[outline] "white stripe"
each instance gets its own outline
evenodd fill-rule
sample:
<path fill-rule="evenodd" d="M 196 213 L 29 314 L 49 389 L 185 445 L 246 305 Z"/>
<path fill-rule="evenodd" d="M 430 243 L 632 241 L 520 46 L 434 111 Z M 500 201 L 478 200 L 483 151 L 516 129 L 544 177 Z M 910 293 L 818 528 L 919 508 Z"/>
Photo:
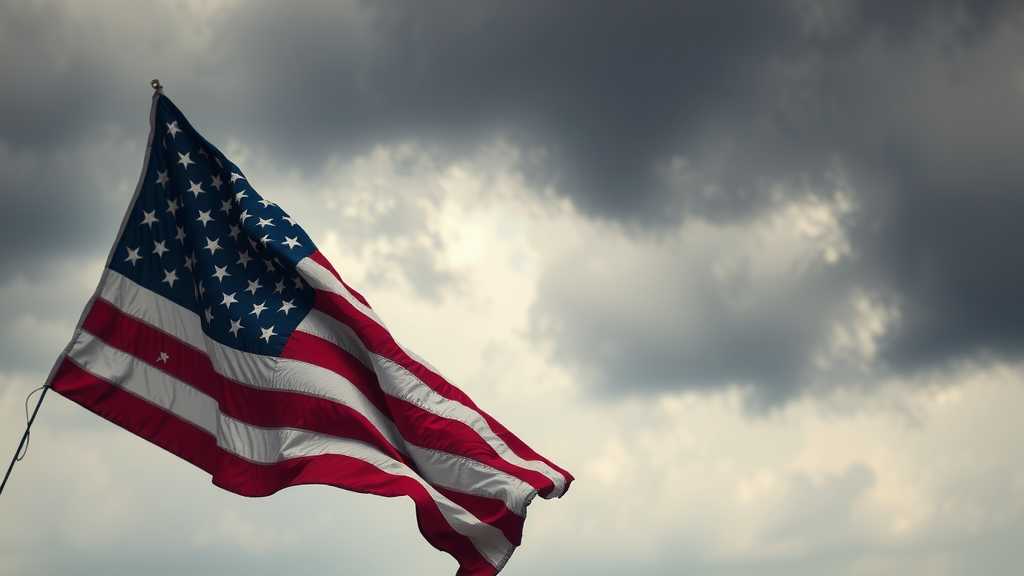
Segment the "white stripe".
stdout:
<path fill-rule="evenodd" d="M 125 353 L 111 347 L 98 338 L 82 329 L 76 336 L 67 356 L 81 368 L 110 383 L 118 385 L 125 390 L 163 409 L 176 415 L 215 436 L 220 412 L 217 401 L 188 385 L 174 385 L 171 376 Z"/>
<path fill-rule="evenodd" d="M 374 370 L 370 354 L 356 334 L 349 326 L 316 309 L 311 309 L 299 324 L 296 329 L 305 333 L 313 335 L 332 343 L 341 348 L 353 356 L 369 369 Z"/>
<path fill-rule="evenodd" d="M 290 428 L 264 428 L 247 424 L 219 412 L 216 400 L 181 381 L 122 351 L 113 348 L 83 330 L 77 335 L 68 356 L 83 369 L 210 433 L 222 449 L 254 463 L 271 464 L 295 458 L 332 454 L 356 458 L 386 473 L 411 478 L 426 489 L 453 530 L 469 538 L 480 553 L 494 566 L 498 566 L 514 547 L 500 530 L 478 520 L 470 513 L 447 498 L 418 476 L 414 471 L 371 446 L 359 441 Z"/>
<path fill-rule="evenodd" d="M 334 372 L 320 366 L 295 360 L 281 359 L 277 362 L 277 371 L 272 375 L 269 384 L 257 387 L 265 389 L 272 389 L 296 392 L 310 396 L 328 399 L 350 407 L 366 417 L 394 448 L 402 452 L 405 442 L 394 423 L 380 412 L 359 390 L 346 379 Z"/>
<path fill-rule="evenodd" d="M 300 457 L 310 457 L 330 454 L 347 456 L 361 460 L 388 474 L 410 478 L 425 488 L 452 529 L 470 539 L 475 547 L 491 565 L 498 567 L 514 547 L 499 529 L 483 522 L 439 492 L 404 464 L 391 458 L 365 443 L 290 428 L 272 429 L 254 427 L 224 415 L 218 434 L 218 442 L 224 449 L 256 462 L 273 463 Z"/>
<path fill-rule="evenodd" d="M 383 323 L 374 311 L 357 299 L 337 277 L 330 271 L 308 256 L 296 263 L 296 268 L 304 280 L 310 284 L 314 289 L 331 292 L 341 296 L 358 310 L 383 327 Z"/>
<path fill-rule="evenodd" d="M 296 329 L 328 341 L 343 349 L 369 368 L 373 369 L 370 353 L 352 328 L 329 315 L 314 308 L 310 310 L 299 324 Z M 440 371 L 422 357 L 396 341 L 400 348 L 409 356 L 430 370 L 439 375 Z"/>
<path fill-rule="evenodd" d="M 366 417 L 388 441 L 392 446 L 415 462 L 423 476 L 432 484 L 470 494 L 501 499 L 511 511 L 524 517 L 526 505 L 535 490 L 527 483 L 512 475 L 469 458 L 415 445 L 403 438 L 393 422 L 382 414 L 350 382 L 334 372 L 317 365 L 289 359 L 280 359 L 272 385 L 264 387 L 300 392 L 307 395 L 325 397 L 351 407 Z M 333 381 L 344 382 L 345 386 L 337 386 L 325 391 L 326 385 Z M 339 390 L 344 394 L 331 396 L 324 394 Z"/>
<path fill-rule="evenodd" d="M 515 453 L 491 428 L 483 416 L 473 409 L 459 402 L 445 398 L 428 386 L 414 374 L 388 358 L 371 352 L 371 360 L 381 386 L 385 393 L 410 402 L 436 415 L 456 420 L 468 425 L 504 459 L 514 465 L 540 473 L 552 481 L 555 487 L 547 497 L 560 497 L 566 489 L 566 477 L 541 460 L 527 460 Z M 297 268 L 307 282 L 316 289 L 338 294 L 384 329 L 388 330 L 374 312 L 353 297 L 344 285 L 328 270 L 307 256 L 297 264 Z M 307 322 L 305 318 L 296 329 L 316 334 L 329 332 L 329 325 L 319 316 Z M 352 337 L 359 341 L 357 336 L 350 330 L 337 332 L 338 336 L 331 340 L 347 350 L 354 348 L 365 348 L 361 342 L 357 345 L 351 341 Z M 437 372 L 421 361 L 427 368 Z"/>
<path fill-rule="evenodd" d="M 143 320 L 200 350 L 206 351 L 207 342 L 211 342 L 202 331 L 199 316 L 194 312 L 177 304 L 172 301 L 142 287 L 135 282 L 107 267 L 101 280 L 100 297 L 124 313 Z"/>
<path fill-rule="evenodd" d="M 162 330 L 206 354 L 210 359 L 215 371 L 232 380 L 257 389 L 294 392 L 343 404 L 360 413 L 400 452 L 413 460 L 426 480 L 439 486 L 474 495 L 502 500 L 510 510 L 522 516 L 536 489 L 515 476 L 472 459 L 414 445 L 402 437 L 392 420 L 382 413 L 349 381 L 335 372 L 307 362 L 248 353 L 226 346 L 208 337 L 200 328 L 200 318 L 194 312 L 142 287 L 115 271 L 107 269 L 103 280 L 100 296 L 122 312 Z"/>
<path fill-rule="evenodd" d="M 485 419 L 476 411 L 457 401 L 446 398 L 425 384 L 411 372 L 402 366 L 382 356 L 374 354 L 376 373 L 382 389 L 389 395 L 402 399 L 418 406 L 424 410 L 440 417 L 457 421 L 470 427 L 506 461 L 514 465 L 537 472 L 552 480 L 554 488 L 548 497 L 560 497 L 565 491 L 565 478 L 542 461 L 524 459 L 514 452 L 491 428 Z"/>

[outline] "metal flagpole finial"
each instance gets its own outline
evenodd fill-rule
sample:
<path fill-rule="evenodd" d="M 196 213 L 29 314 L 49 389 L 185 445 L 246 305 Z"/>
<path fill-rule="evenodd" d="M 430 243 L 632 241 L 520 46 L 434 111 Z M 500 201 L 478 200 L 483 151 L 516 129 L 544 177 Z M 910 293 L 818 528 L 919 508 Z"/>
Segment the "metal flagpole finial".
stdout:
<path fill-rule="evenodd" d="M 163 87 L 158 79 L 155 78 L 151 80 L 150 84 L 153 89 L 159 92 L 162 92 Z"/>

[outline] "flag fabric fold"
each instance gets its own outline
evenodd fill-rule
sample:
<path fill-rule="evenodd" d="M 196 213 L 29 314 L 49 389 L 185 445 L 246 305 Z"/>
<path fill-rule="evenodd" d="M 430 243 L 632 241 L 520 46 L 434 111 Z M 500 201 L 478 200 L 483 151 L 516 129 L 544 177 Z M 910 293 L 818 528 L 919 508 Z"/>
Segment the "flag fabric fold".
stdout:
<path fill-rule="evenodd" d="M 207 471 L 217 486 L 245 496 L 266 496 L 291 485 L 322 484 L 388 497 L 407 496 L 413 500 L 420 531 L 431 545 L 454 556 L 461 575 L 496 574 L 521 542 L 526 509 L 533 497 L 561 497 L 574 477 L 531 449 L 425 361 L 399 345 L 364 297 L 347 284 L 297 223 L 276 204 L 257 194 L 241 169 L 203 138 L 167 97 L 157 91 L 152 104 L 150 134 L 142 175 L 97 289 L 48 381 L 56 392 Z"/>

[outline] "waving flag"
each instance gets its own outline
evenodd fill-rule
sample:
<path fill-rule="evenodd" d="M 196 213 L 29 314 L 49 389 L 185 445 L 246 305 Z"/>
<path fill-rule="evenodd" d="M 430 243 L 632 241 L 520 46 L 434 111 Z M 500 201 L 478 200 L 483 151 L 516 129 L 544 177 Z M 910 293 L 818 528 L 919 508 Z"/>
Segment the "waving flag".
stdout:
<path fill-rule="evenodd" d="M 238 494 L 261 497 L 296 484 L 324 484 L 382 496 L 408 496 L 414 501 L 419 528 L 430 544 L 455 556 L 461 574 L 497 574 L 520 542 L 526 508 L 536 494 L 548 499 L 565 494 L 573 476 L 529 448 L 426 362 L 396 342 L 364 297 L 347 285 L 299 225 L 276 204 L 259 196 L 240 168 L 196 132 L 170 100 L 157 91 L 151 113 L 151 129 L 143 173 L 96 292 L 49 381 L 54 391 L 209 472 L 214 484 Z"/>

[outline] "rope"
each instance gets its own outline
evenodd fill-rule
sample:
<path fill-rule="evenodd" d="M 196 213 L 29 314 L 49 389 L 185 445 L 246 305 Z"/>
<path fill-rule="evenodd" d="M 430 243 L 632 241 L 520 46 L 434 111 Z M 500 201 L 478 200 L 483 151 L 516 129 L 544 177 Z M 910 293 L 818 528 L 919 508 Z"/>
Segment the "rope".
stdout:
<path fill-rule="evenodd" d="M 0 487 L 0 494 L 2 494 L 16 462 L 21 461 L 27 454 L 31 427 L 42 403 L 49 388 L 48 384 L 44 384 L 30 392 L 27 396 L 25 402 L 26 420 L 27 418 L 26 427 L 15 453 L 7 469 Z M 28 410 L 29 401 L 34 394 L 41 390 L 42 392 L 30 416 Z"/>
<path fill-rule="evenodd" d="M 30 443 L 30 426 L 29 401 L 35 393 L 44 389 L 46 386 L 45 384 L 36 388 L 29 392 L 25 399 L 24 407 L 26 423 L 25 440 L 23 446 L 19 446 L 19 450 L 15 455 L 15 462 L 22 461 L 28 452 Z"/>

